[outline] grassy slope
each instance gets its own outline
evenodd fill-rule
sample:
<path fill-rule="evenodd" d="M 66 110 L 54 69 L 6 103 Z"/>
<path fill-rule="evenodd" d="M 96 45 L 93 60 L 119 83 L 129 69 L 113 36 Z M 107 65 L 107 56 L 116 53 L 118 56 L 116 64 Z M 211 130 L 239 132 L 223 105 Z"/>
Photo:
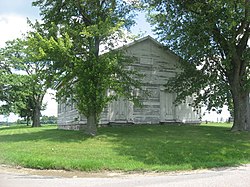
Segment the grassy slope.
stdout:
<path fill-rule="evenodd" d="M 181 170 L 189 170 L 194 169 L 236 165 L 246 163 L 250 163 L 250 133 L 231 133 L 228 125 L 209 124 L 200 126 L 143 126 L 125 127 L 103 128 L 99 128 L 99 135 L 93 138 L 89 137 L 78 131 L 71 131 L 57 130 L 55 126 L 50 126 L 39 128 L 20 127 L 0 128 L 0 163 L 21 165 L 27 167 L 45 169 L 51 168 L 56 169 L 73 169 L 90 171 L 103 170 L 145 170 L 149 171 L 156 170 L 160 171 Z"/>

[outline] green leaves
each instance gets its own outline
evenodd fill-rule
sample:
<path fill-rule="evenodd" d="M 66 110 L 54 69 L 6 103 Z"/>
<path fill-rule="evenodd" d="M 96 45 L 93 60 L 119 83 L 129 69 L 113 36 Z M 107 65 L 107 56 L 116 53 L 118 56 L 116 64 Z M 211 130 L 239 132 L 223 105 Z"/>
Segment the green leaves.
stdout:
<path fill-rule="evenodd" d="M 202 104 L 206 105 L 209 109 L 220 107 L 224 104 L 232 106 L 232 89 L 237 85 L 238 94 L 249 90 L 244 89 L 248 85 L 250 80 L 247 76 L 249 67 L 249 59 L 245 61 L 244 56 L 248 56 L 249 48 L 246 41 L 249 40 L 250 26 L 249 14 L 250 6 L 249 1 L 235 1 L 231 0 L 227 1 L 222 0 L 196 1 L 164 0 L 146 1 L 151 9 L 150 18 L 151 23 L 155 25 L 155 32 L 166 45 L 183 59 L 183 72 L 178 75 L 176 79 L 171 80 L 167 85 L 168 89 L 173 90 L 178 94 L 177 99 L 179 101 L 183 100 L 188 95 L 194 95 L 194 102 L 195 106 Z"/>
<path fill-rule="evenodd" d="M 58 91 L 57 96 L 60 99 L 66 101 L 69 97 L 75 102 L 79 112 L 87 117 L 94 114 L 97 118 L 109 102 L 121 95 L 134 100 L 131 89 L 140 86 L 139 82 L 136 78 L 138 77 L 136 72 L 125 68 L 128 67 L 132 59 L 130 57 L 126 57 L 122 51 L 115 51 L 111 50 L 122 37 L 124 28 L 129 28 L 134 22 L 132 18 L 134 16 L 132 4 L 122 1 L 111 0 L 105 1 L 100 0 L 94 1 L 90 0 L 62 1 L 39 0 L 34 2 L 34 5 L 39 6 L 43 17 L 44 26 L 48 31 L 52 27 L 58 29 L 48 33 L 53 38 L 43 37 L 39 39 L 39 46 L 42 46 L 41 54 L 45 52 L 47 60 L 51 61 L 50 65 L 50 69 L 57 78 L 57 87 Z M 110 52 L 103 54 L 100 51 L 104 48 Z"/>
<path fill-rule="evenodd" d="M 1 97 L 1 100 L 6 102 L 3 106 L 5 112 L 12 112 L 17 113 L 21 115 L 21 117 L 32 117 L 33 122 L 33 126 L 40 126 L 39 120 L 40 116 L 40 111 L 44 109 L 43 106 L 43 98 L 48 88 L 52 86 L 54 82 L 54 76 L 51 72 L 50 67 L 50 59 L 48 59 L 48 48 L 54 47 L 55 42 L 52 38 L 48 40 L 42 36 L 42 33 L 36 32 L 30 32 L 23 36 L 23 38 L 19 38 L 15 40 L 7 42 L 6 47 L 2 49 L 3 61 L 6 65 L 7 63 L 10 70 L 9 73 L 2 77 L 2 84 L 5 89 L 5 97 Z"/>

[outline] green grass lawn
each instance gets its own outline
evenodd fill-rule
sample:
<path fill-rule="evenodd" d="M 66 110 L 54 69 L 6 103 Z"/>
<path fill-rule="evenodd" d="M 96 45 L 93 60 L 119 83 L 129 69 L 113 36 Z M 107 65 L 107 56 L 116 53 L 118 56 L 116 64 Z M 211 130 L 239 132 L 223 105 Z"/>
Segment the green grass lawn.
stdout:
<path fill-rule="evenodd" d="M 121 127 L 113 127 L 99 128 L 99 134 L 95 137 L 89 137 L 78 131 L 72 131 L 58 130 L 56 126 L 47 126 L 40 128 L 33 128 L 22 126 L 0 128 L 0 163 L 4 164 L 17 165 L 25 167 L 44 169 L 55 169 L 78 170 L 88 171 L 109 170 L 116 170 L 129 171 L 133 170 L 140 171 L 160 171 L 189 170 L 225 166 L 233 166 L 241 164 L 250 163 L 250 133 L 243 132 L 239 133 L 234 133 L 230 132 L 230 125 L 226 124 L 204 124 L 200 126 L 180 126 L 166 125 L 156 126 L 152 125 Z"/>

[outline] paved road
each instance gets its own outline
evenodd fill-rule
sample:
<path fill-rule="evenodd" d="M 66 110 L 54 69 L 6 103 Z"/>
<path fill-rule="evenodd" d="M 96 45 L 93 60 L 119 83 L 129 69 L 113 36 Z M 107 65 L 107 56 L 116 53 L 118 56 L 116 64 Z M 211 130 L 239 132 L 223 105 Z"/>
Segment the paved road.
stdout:
<path fill-rule="evenodd" d="M 109 175 L 104 176 L 100 174 L 99 176 L 86 176 L 82 178 L 69 176 L 65 177 L 59 176 L 44 176 L 27 173 L 5 170 L 0 169 L 0 187 L 102 187 L 169 187 L 250 187 L 250 165 L 246 165 L 235 168 L 229 168 L 210 170 L 197 171 L 193 172 L 177 173 L 155 174 L 143 174 L 121 175 Z"/>

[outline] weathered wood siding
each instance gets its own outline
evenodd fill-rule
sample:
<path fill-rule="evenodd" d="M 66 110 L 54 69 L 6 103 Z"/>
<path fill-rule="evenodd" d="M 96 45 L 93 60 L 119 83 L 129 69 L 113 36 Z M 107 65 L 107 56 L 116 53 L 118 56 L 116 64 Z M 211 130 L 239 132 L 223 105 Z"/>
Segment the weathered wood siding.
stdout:
<path fill-rule="evenodd" d="M 117 101 L 112 102 L 102 113 L 100 123 L 103 124 L 111 123 L 122 124 L 126 123 L 145 124 L 153 124 L 169 122 L 196 123 L 200 123 L 200 111 L 194 112 L 192 107 L 187 104 L 193 99 L 191 98 L 187 98 L 187 102 L 175 107 L 173 103 L 176 94 L 165 92 L 164 85 L 170 77 L 174 77 L 179 70 L 178 67 L 178 58 L 176 55 L 164 48 L 156 41 L 149 37 L 147 37 L 126 47 L 127 54 L 136 57 L 137 61 L 131 67 L 145 75 L 142 81 L 143 85 L 143 89 L 148 91 L 150 95 L 142 100 L 143 108 L 136 107 L 130 102 L 121 98 Z M 78 125 L 76 128 L 79 128 L 79 124 L 87 123 L 85 117 L 80 117 L 74 106 L 68 107 L 63 104 L 59 104 L 58 121 L 59 127 L 68 129 L 72 129 L 72 125 L 74 126 Z"/>
<path fill-rule="evenodd" d="M 161 122 L 161 117 L 160 119 L 161 113 L 160 101 L 161 90 L 169 77 L 174 77 L 177 70 L 176 66 L 178 63 L 178 57 L 174 55 L 166 50 L 162 48 L 162 46 L 152 40 L 148 39 L 131 46 L 127 49 L 128 53 L 129 54 L 138 58 L 137 64 L 134 64 L 134 68 L 138 71 L 144 74 L 144 77 L 142 81 L 144 85 L 144 89 L 148 91 L 150 95 L 146 99 L 142 100 L 143 108 L 134 107 L 134 123 L 148 123 L 153 124 Z M 173 117 L 170 121 L 174 121 Z"/>

